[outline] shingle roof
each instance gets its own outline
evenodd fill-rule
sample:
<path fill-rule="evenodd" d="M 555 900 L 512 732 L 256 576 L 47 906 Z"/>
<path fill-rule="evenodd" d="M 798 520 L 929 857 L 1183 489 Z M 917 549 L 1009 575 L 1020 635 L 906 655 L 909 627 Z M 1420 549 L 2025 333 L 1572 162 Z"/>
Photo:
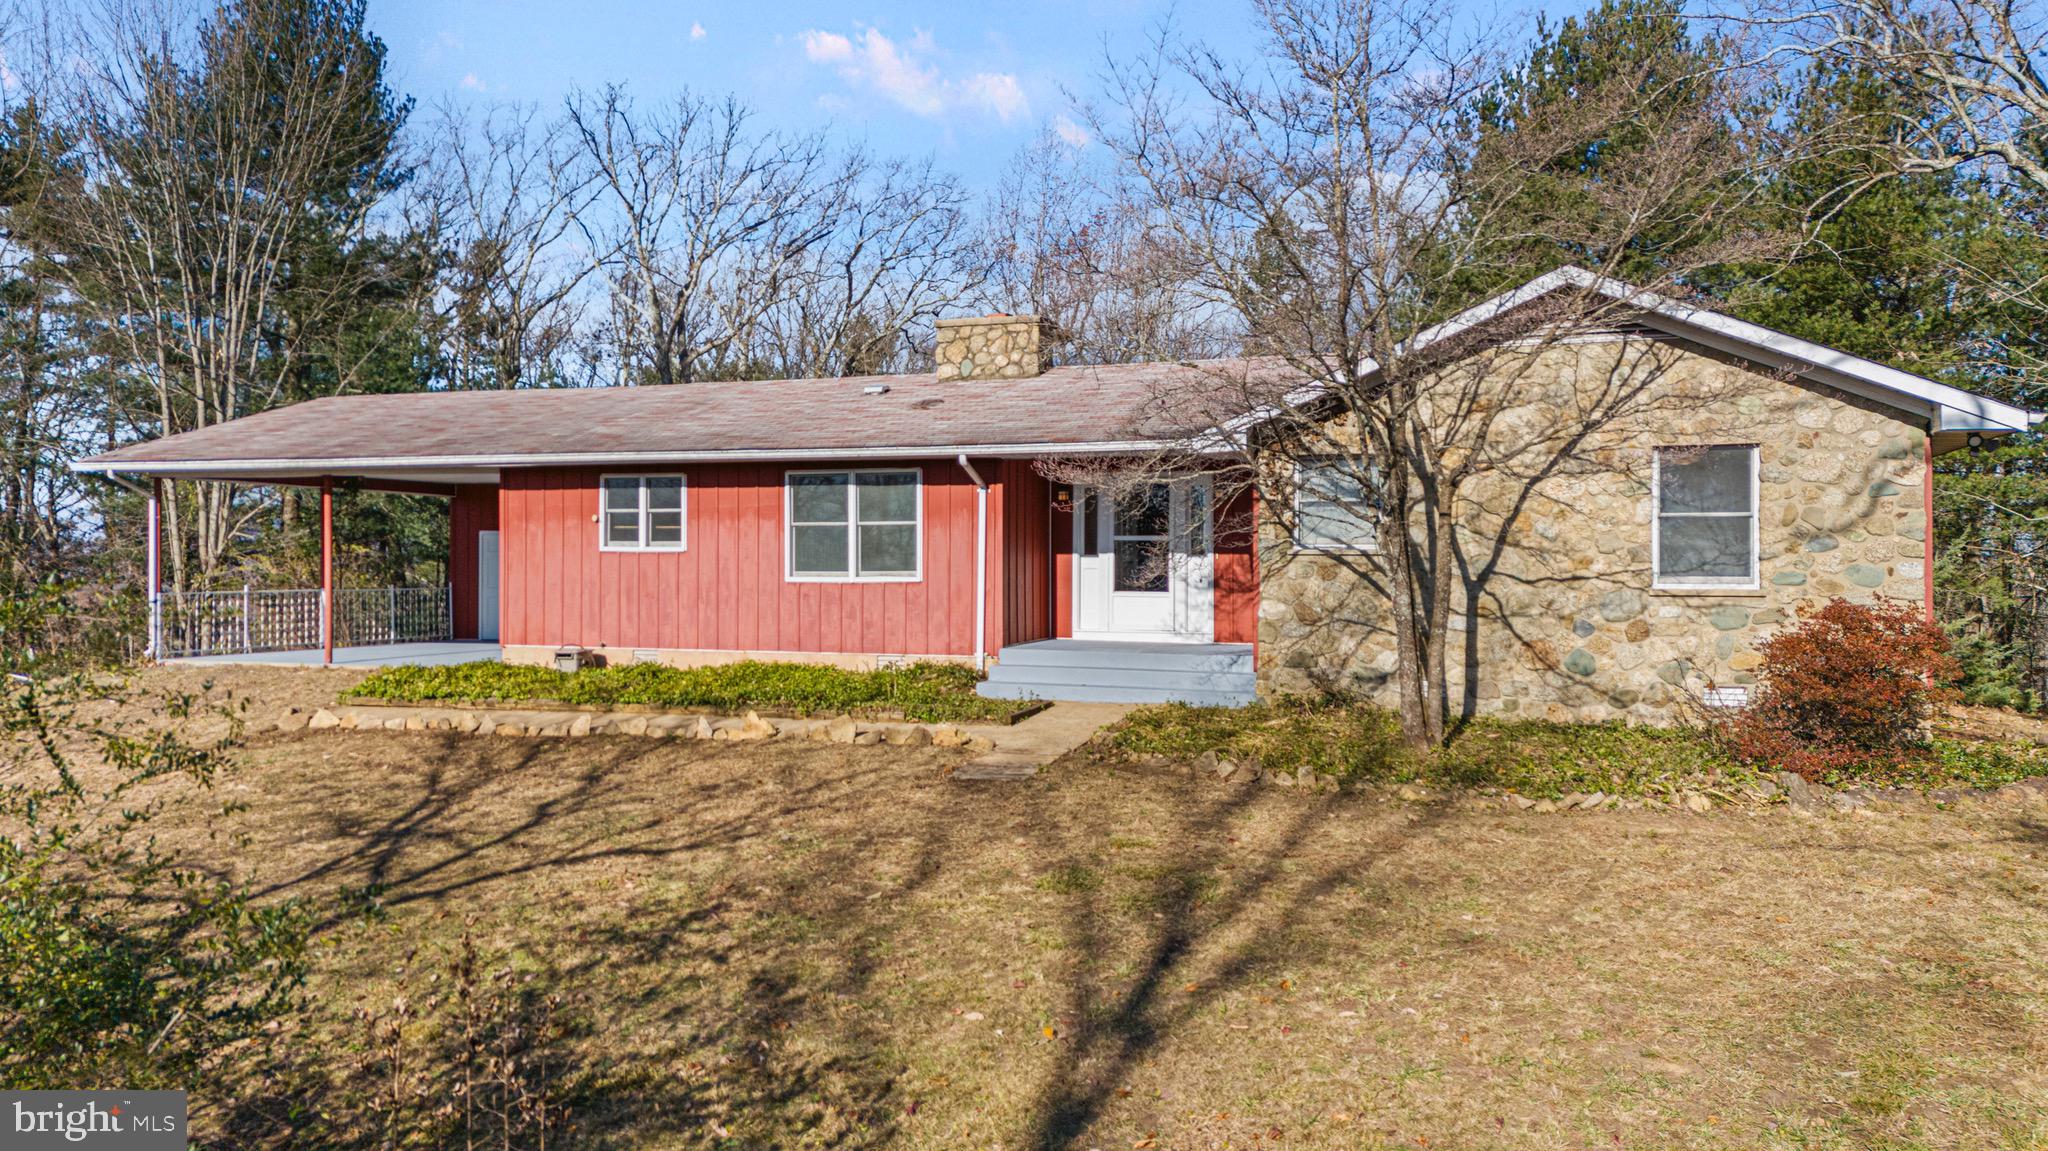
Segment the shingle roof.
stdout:
<path fill-rule="evenodd" d="M 165 438 L 137 443 L 79 462 L 80 470 L 146 472 L 231 464 L 250 471 L 302 465 L 393 466 L 500 466 L 593 458 L 622 460 L 785 453 L 794 455 L 871 454 L 889 450 L 952 452 L 967 448 L 1044 452 L 1163 440 L 1202 429 L 1170 418 L 1160 396 L 1203 379 L 1286 374 L 1285 361 L 1249 359 L 1053 368 L 1029 380 L 937 380 L 929 375 L 707 383 L 613 388 L 458 391 L 341 396 L 317 399 Z"/>

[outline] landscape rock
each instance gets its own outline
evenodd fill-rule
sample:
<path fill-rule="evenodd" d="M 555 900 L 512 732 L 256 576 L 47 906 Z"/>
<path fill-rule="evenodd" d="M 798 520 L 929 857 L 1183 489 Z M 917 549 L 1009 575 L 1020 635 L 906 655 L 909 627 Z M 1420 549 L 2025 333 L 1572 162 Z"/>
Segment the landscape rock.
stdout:
<path fill-rule="evenodd" d="M 1396 790 L 1396 797 L 1405 802 L 1422 802 L 1431 798 L 1432 794 L 1428 789 L 1412 783 L 1403 783 Z"/>
<path fill-rule="evenodd" d="M 918 747 L 929 746 L 932 742 L 932 734 L 929 729 L 921 726 L 900 726 L 889 729 L 885 735 L 886 742 L 893 746 Z"/>
<path fill-rule="evenodd" d="M 828 742 L 850 744 L 856 742 L 859 734 L 857 725 L 850 715 L 841 715 L 833 718 L 822 730 L 824 739 Z"/>
<path fill-rule="evenodd" d="M 1697 814 L 1702 814 L 1708 812 L 1712 806 L 1711 800 L 1706 796 L 1696 792 L 1687 792 L 1683 798 L 1683 805 L 1687 810 Z"/>
<path fill-rule="evenodd" d="M 776 733 L 775 726 L 750 709 L 745 714 L 732 738 L 747 740 L 758 740 L 772 738 Z"/>
<path fill-rule="evenodd" d="M 624 734 L 638 736 L 647 734 L 649 726 L 648 720 L 644 717 L 634 716 L 627 719 L 621 723 L 620 729 Z"/>
<path fill-rule="evenodd" d="M 935 727 L 931 729 L 932 746 L 947 748 L 963 746 L 969 737 L 957 727 Z"/>
<path fill-rule="evenodd" d="M 297 707 L 287 708 L 277 721 L 277 730 L 291 732 L 302 730 L 308 727 L 310 718 Z"/>
<path fill-rule="evenodd" d="M 1203 753 L 1193 761 L 1193 767 L 1197 774 L 1216 774 L 1227 778 L 1229 773 L 1221 766 L 1228 761 L 1222 759 L 1215 750 L 1211 749 Z"/>
<path fill-rule="evenodd" d="M 476 715 L 466 713 L 454 722 L 455 729 L 465 734 L 478 732 L 481 722 Z"/>
<path fill-rule="evenodd" d="M 1520 794 L 1510 793 L 1504 797 L 1507 806 L 1526 811 L 1536 806 L 1536 801 Z"/>
<path fill-rule="evenodd" d="M 694 740 L 710 740 L 716 738 L 717 732 L 707 718 L 698 716 L 694 723 L 688 725 L 678 734 L 682 737 Z"/>
<path fill-rule="evenodd" d="M 424 718 L 416 715 L 404 718 L 403 723 L 403 729 L 409 731 L 423 731 L 427 729 L 427 724 Z"/>
<path fill-rule="evenodd" d="M 588 712 L 579 715 L 568 725 L 567 734 L 573 737 L 589 736 L 593 728 L 593 718 Z"/>
<path fill-rule="evenodd" d="M 882 742 L 882 732 L 876 729 L 859 730 L 851 741 L 855 746 L 875 746 Z"/>
<path fill-rule="evenodd" d="M 327 709 L 322 708 L 315 711 L 311 717 L 306 721 L 304 726 L 313 729 L 329 729 L 339 727 L 341 722 L 338 716 Z"/>

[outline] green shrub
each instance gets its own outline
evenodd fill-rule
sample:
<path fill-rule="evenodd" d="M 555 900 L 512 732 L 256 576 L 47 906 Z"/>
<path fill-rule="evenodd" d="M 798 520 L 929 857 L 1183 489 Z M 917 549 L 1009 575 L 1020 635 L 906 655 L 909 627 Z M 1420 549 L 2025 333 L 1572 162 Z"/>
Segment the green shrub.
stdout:
<path fill-rule="evenodd" d="M 922 722 L 962 722 L 1004 720 L 1034 705 L 1026 701 L 984 699 L 973 693 L 979 677 L 974 668 L 962 664 L 924 663 L 860 673 L 820 664 L 748 661 L 686 669 L 645 662 L 562 673 L 551 668 L 486 662 L 427 667 L 395 667 L 379 671 L 344 693 L 345 697 L 417 703 L 441 701 L 511 702 L 545 701 L 597 707 L 640 706 L 731 710 L 768 709 L 805 715 L 901 712 L 906 719 Z"/>
<path fill-rule="evenodd" d="M 167 805 L 204 791 L 224 762 L 231 740 L 197 747 L 177 735 L 177 721 L 190 716 L 191 700 L 171 700 L 167 728 L 137 733 L 98 729 L 75 718 L 69 705 L 90 690 L 77 680 L 46 687 L 11 680 L 0 688 L 0 765 L 8 782 L 0 791 L 0 1085 L 9 1089 L 182 1087 L 290 1008 L 304 969 L 305 919 L 292 903 L 262 908 L 251 904 L 248 888 L 185 866 L 151 835 L 150 823 Z"/>

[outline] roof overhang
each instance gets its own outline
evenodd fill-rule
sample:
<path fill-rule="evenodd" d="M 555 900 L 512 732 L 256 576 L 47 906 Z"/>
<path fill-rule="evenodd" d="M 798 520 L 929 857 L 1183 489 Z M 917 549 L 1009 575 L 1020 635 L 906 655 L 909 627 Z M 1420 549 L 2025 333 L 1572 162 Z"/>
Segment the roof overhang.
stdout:
<path fill-rule="evenodd" d="M 664 466 L 710 463 L 825 462 L 959 457 L 1028 458 L 1100 455 L 1140 455 L 1184 448 L 1184 440 L 1120 440 L 1076 443 L 875 446 L 825 449 L 740 449 L 717 451 L 516 454 L 502 453 L 453 456 L 131 461 L 90 458 L 72 463 L 73 471 L 92 474 L 215 480 L 261 485 L 317 483 L 320 476 L 361 478 L 369 485 L 381 482 L 442 485 L 495 484 L 504 468 L 563 466 Z"/>
<path fill-rule="evenodd" d="M 1573 290 L 1593 293 L 1629 307 L 1644 324 L 1677 337 L 1924 417 L 1931 433 L 1954 432 L 2000 435 L 2023 431 L 2048 418 L 2048 413 L 2035 412 L 1631 285 L 1576 267 L 1565 266 L 1417 335 L 1417 348 L 1457 334 L 1552 293 Z"/>

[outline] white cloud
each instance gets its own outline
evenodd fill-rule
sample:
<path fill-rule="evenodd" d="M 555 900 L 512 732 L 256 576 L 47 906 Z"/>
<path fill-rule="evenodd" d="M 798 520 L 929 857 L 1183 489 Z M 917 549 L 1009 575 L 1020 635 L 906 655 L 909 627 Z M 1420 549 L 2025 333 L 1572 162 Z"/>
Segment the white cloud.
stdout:
<path fill-rule="evenodd" d="M 974 109 L 1008 123 L 1029 113 L 1029 101 L 1016 74 L 986 71 L 973 73 L 958 81 L 946 80 L 938 64 L 929 61 L 938 51 L 931 33 L 921 30 L 901 44 L 872 27 L 858 30 L 853 37 L 811 28 L 799 36 L 808 61 L 834 66 L 849 88 L 867 89 L 920 116 L 935 117 L 958 108 Z"/>
<path fill-rule="evenodd" d="M 481 92 L 486 90 L 486 84 L 472 71 L 464 75 L 460 83 L 462 88 L 469 90 Z"/>
<path fill-rule="evenodd" d="M 814 30 L 806 30 L 801 36 L 807 59 L 816 62 L 848 60 L 852 54 L 852 44 L 845 36 Z"/>
<path fill-rule="evenodd" d="M 706 30 L 700 22 L 693 22 L 689 30 L 689 38 L 694 41 L 703 39 L 707 34 Z"/>
<path fill-rule="evenodd" d="M 1052 122 L 1052 128 L 1057 137 L 1073 148 L 1085 148 L 1092 144 L 1092 137 L 1086 128 L 1065 115 L 1061 114 L 1056 116 Z"/>

